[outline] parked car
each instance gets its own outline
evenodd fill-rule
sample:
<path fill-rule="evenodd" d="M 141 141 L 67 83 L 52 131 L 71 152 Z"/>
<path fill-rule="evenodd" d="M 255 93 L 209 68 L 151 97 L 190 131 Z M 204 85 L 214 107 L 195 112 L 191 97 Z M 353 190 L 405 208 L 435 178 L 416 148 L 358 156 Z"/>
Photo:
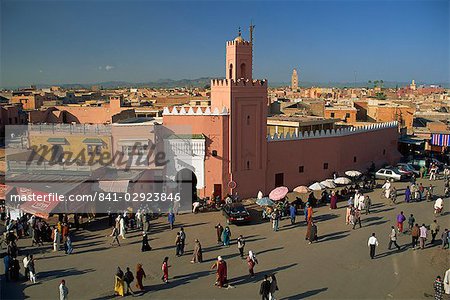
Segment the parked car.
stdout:
<path fill-rule="evenodd" d="M 245 206 L 239 203 L 233 203 L 229 204 L 225 204 L 222 209 L 224 215 L 226 219 L 227 224 L 232 224 L 246 223 L 250 221 L 251 219 L 250 214 L 245 207 Z"/>
<path fill-rule="evenodd" d="M 398 165 L 397 163 L 397 168 L 401 171 L 402 169 L 406 171 L 412 172 L 414 175 L 419 176 L 420 174 L 420 172 L 414 168 L 411 164 L 405 163 L 399 163 Z"/>
<path fill-rule="evenodd" d="M 375 173 L 375 178 L 380 179 L 392 179 L 395 181 L 401 181 L 406 179 L 406 175 L 402 174 L 398 169 L 394 168 L 382 168 Z"/>

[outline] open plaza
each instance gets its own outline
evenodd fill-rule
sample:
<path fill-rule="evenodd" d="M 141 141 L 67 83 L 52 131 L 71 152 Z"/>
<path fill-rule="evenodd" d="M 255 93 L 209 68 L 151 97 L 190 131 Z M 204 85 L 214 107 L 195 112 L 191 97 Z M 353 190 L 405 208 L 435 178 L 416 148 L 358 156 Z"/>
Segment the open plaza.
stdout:
<path fill-rule="evenodd" d="M 166 215 L 152 221 L 149 236 L 151 251 L 141 252 L 142 230 L 128 231 L 125 240 L 120 239 L 121 246 L 111 246 L 110 229 L 105 218 L 93 221 L 84 229 L 72 230 L 73 252 L 68 256 L 63 251 L 52 252 L 52 243 L 46 243 L 42 246 L 32 246 L 30 237 L 18 240 L 20 262 L 25 254 L 33 254 L 35 259 L 36 284 L 21 280 L 17 282 L 8 282 L 2 277 L 1 299 L 50 299 L 59 297 L 58 285 L 64 279 L 71 299 L 108 299 L 114 297 L 114 276 L 118 266 L 125 271 L 127 266 L 134 274 L 137 263 L 142 264 L 147 276 L 143 283 L 145 290 L 135 294 L 145 298 L 162 299 L 258 299 L 261 281 L 265 275 L 276 274 L 279 289 L 275 295 L 277 299 L 328 298 L 351 299 L 420 299 L 434 296 L 433 283 L 437 275 L 443 277 L 449 263 L 448 249 L 441 249 L 441 234 L 445 227 L 449 227 L 449 214 L 445 211 L 439 216 L 435 217 L 433 206 L 435 202 L 427 201 L 405 203 L 403 193 L 409 182 L 397 182 L 393 184 L 398 190 L 397 205 L 392 205 L 383 197 L 381 188 L 364 194 L 373 199 L 369 215 L 362 214 L 362 227 L 354 229 L 345 222 L 347 202 L 338 202 L 338 209 L 330 210 L 328 205 L 314 209 L 313 217 L 318 227 L 318 241 L 310 244 L 305 240 L 306 226 L 302 211 L 298 212 L 296 223 L 292 226 L 288 216 L 280 221 L 279 231 L 273 231 L 270 221 L 261 221 L 261 209 L 253 203 L 247 206 L 253 218 L 252 223 L 245 225 L 229 225 L 231 232 L 231 245 L 227 247 L 217 243 L 215 226 L 220 222 L 225 228 L 226 222 L 221 212 L 212 212 L 176 215 L 174 230 L 170 230 Z M 407 218 L 413 213 L 416 223 L 429 225 L 436 219 L 441 228 L 435 244 L 430 244 L 431 236 L 429 232 L 425 249 L 412 250 L 410 233 L 398 234 L 397 242 L 401 248 L 388 250 L 391 227 L 396 225 L 396 217 L 402 210 Z M 246 239 L 245 254 L 250 250 L 256 254 L 259 263 L 255 267 L 255 276 L 250 278 L 246 260 L 240 258 L 235 239 L 240 235 Z M 220 289 L 214 285 L 216 274 L 211 268 L 219 255 L 227 262 L 229 287 Z M 186 253 L 178 258 L 175 254 L 175 237 L 181 226 L 186 234 Z M 203 262 L 192 265 L 191 261 L 195 238 L 199 240 L 203 249 Z M 418 179 L 425 186 L 433 185 L 436 197 L 442 195 L 444 190 L 443 180 L 433 181 Z M 379 242 L 374 260 L 369 257 L 368 238 L 375 232 Z M 162 282 L 162 262 L 165 256 L 169 257 L 169 283 Z M 444 209 L 448 208 L 448 198 L 444 198 Z"/>

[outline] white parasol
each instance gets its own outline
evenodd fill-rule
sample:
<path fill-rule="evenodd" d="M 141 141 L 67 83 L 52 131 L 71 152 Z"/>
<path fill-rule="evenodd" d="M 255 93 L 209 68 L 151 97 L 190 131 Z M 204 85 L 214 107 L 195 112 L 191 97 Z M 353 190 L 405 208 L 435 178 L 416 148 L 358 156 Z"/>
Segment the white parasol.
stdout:
<path fill-rule="evenodd" d="M 316 182 L 314 183 L 308 187 L 310 190 L 317 191 L 322 190 L 326 187 L 324 186 L 320 183 L 318 182 Z"/>
<path fill-rule="evenodd" d="M 358 171 L 354 170 L 349 170 L 351 171 L 346 171 L 345 174 L 350 177 L 357 177 L 362 175 L 362 173 Z"/>

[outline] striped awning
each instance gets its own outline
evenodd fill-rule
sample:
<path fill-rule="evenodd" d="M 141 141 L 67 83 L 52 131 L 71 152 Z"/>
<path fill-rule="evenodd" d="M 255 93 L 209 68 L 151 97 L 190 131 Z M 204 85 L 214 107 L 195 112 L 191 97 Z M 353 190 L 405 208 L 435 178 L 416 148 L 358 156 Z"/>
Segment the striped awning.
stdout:
<path fill-rule="evenodd" d="M 432 134 L 431 139 L 431 144 L 437 146 L 450 146 L 450 134 L 441 134 L 435 133 L 437 134 Z"/>

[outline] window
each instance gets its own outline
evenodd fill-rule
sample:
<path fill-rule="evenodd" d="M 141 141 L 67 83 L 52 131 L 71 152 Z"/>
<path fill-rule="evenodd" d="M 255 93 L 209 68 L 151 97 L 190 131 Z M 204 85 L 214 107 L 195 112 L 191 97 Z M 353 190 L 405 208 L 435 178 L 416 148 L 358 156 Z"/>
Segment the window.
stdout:
<path fill-rule="evenodd" d="M 299 173 L 304 173 L 304 166 L 299 166 Z"/>
<path fill-rule="evenodd" d="M 275 174 L 275 187 L 283 186 L 284 184 L 284 173 L 279 173 Z"/>
<path fill-rule="evenodd" d="M 390 175 L 392 175 L 392 171 L 390 170 L 386 170 L 385 174 Z"/>
<path fill-rule="evenodd" d="M 353 161 L 355 164 L 357 162 L 357 158 L 358 157 L 354 156 Z"/>
<path fill-rule="evenodd" d="M 229 78 L 232 79 L 233 77 L 233 66 L 234 65 L 230 64 L 229 69 Z"/>
<path fill-rule="evenodd" d="M 383 150 L 383 155 L 387 154 L 386 153 L 386 150 L 384 148 Z"/>
<path fill-rule="evenodd" d="M 330 114 L 331 118 L 334 118 L 335 117 L 335 113 L 333 112 Z"/>
<path fill-rule="evenodd" d="M 247 116 L 247 125 L 250 125 L 250 116 Z"/>
<path fill-rule="evenodd" d="M 241 70 L 241 78 L 246 78 L 246 67 L 245 63 L 242 63 L 240 67 L 241 68 L 240 72 Z"/>
<path fill-rule="evenodd" d="M 326 170 L 327 170 L 329 166 L 328 163 L 324 163 L 323 165 L 323 169 Z"/>
<path fill-rule="evenodd" d="M 350 113 L 346 113 L 345 117 L 348 118 L 350 118 Z"/>
<path fill-rule="evenodd" d="M 247 163 L 247 169 L 250 169 L 250 161 L 247 161 L 246 165 Z"/>
<path fill-rule="evenodd" d="M 201 105 L 201 101 L 196 101 L 196 106 L 200 106 Z"/>

